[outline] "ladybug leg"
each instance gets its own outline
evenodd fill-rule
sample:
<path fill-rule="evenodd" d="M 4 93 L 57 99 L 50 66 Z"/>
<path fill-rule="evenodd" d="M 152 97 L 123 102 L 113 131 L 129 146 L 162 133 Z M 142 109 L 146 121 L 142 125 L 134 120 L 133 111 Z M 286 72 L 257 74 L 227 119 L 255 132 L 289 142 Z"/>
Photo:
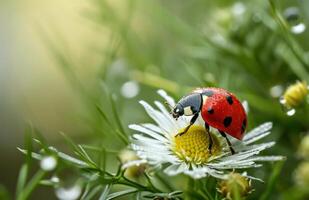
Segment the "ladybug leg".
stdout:
<path fill-rule="evenodd" d="M 224 137 L 225 137 L 225 138 L 227 142 L 229 147 L 232 154 L 235 154 L 235 150 L 232 148 L 232 144 L 231 143 L 224 132 L 219 130 L 220 134 Z"/>
<path fill-rule="evenodd" d="M 213 143 L 213 142 L 210 132 L 209 124 L 205 122 L 205 128 L 209 138 L 209 144 L 208 149 L 211 155 L 211 151 Z"/>
<path fill-rule="evenodd" d="M 191 118 L 190 123 L 184 130 L 184 131 L 181 132 L 176 135 L 175 136 L 175 137 L 180 136 L 186 133 L 189 129 L 195 122 L 197 119 L 199 115 L 199 113 L 195 113 L 197 114 L 193 114 L 195 115 Z"/>

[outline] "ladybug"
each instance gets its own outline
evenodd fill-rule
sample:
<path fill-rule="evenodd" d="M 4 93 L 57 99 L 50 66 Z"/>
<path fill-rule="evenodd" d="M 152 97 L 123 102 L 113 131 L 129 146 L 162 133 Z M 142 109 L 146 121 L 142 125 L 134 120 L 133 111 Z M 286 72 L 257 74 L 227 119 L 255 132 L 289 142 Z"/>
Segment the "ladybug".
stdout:
<path fill-rule="evenodd" d="M 235 152 L 231 144 L 226 135 L 227 134 L 241 141 L 247 126 L 247 118 L 245 110 L 240 101 L 231 93 L 221 88 L 208 87 L 206 88 L 198 88 L 194 90 L 189 94 L 180 99 L 171 112 L 172 116 L 177 120 L 181 116 L 193 116 L 190 121 L 190 124 L 185 128 L 183 132 L 178 133 L 175 137 L 180 136 L 188 131 L 190 127 L 194 124 L 198 117 L 200 113 L 205 123 L 205 127 L 209 136 L 210 140 L 209 145 L 209 151 L 211 151 L 212 144 L 213 142 L 211 138 L 209 130 L 209 126 L 218 129 L 221 135 L 226 138 L 228 144 L 232 154 L 236 153 Z"/>

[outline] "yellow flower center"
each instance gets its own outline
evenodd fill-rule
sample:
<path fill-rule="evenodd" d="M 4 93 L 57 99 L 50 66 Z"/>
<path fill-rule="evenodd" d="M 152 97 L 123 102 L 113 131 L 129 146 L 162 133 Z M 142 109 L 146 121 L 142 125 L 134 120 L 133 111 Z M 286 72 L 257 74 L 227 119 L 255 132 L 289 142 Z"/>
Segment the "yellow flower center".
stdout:
<path fill-rule="evenodd" d="M 198 165 L 204 164 L 206 163 L 221 153 L 221 146 L 219 140 L 216 135 L 211 133 L 211 137 L 213 142 L 212 147 L 210 153 L 209 146 L 209 136 L 204 127 L 195 125 L 193 125 L 185 134 L 174 137 L 175 145 L 173 150 L 176 155 L 182 160 L 186 162 Z"/>

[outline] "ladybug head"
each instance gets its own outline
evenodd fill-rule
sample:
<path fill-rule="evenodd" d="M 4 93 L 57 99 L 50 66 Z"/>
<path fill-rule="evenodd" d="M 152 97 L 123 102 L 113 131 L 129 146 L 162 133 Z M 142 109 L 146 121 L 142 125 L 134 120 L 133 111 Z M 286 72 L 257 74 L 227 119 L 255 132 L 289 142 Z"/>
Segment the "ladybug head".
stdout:
<path fill-rule="evenodd" d="M 171 112 L 171 113 L 173 117 L 173 118 L 178 119 L 180 116 L 184 115 L 184 110 L 183 106 L 179 103 L 177 103 Z"/>
<path fill-rule="evenodd" d="M 194 93 L 184 97 L 176 104 L 171 113 L 174 118 L 177 119 L 181 116 L 183 115 L 190 116 L 195 114 L 199 112 L 201 108 L 202 100 L 202 98 L 200 94 Z"/>

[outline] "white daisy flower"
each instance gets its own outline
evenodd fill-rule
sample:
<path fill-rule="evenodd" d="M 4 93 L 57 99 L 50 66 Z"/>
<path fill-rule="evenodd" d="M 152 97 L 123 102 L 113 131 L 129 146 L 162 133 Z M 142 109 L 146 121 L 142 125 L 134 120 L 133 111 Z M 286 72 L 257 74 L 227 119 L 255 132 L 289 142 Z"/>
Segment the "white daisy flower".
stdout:
<path fill-rule="evenodd" d="M 208 176 L 211 176 L 222 179 L 226 179 L 231 170 L 258 167 L 263 166 L 258 162 L 265 161 L 274 161 L 283 160 L 284 156 L 259 156 L 260 152 L 275 145 L 275 142 L 271 142 L 256 144 L 252 144 L 270 134 L 272 126 L 272 122 L 267 122 L 248 132 L 244 137 L 242 141 L 237 140 L 229 136 L 229 138 L 236 153 L 232 156 L 224 138 L 220 135 L 216 129 L 211 128 L 210 130 L 213 141 L 211 154 L 208 149 L 209 139 L 205 129 L 203 119 L 200 117 L 190 129 L 183 135 L 175 137 L 176 134 L 182 131 L 189 123 L 191 117 L 181 116 L 177 121 L 172 117 L 169 112 L 161 102 L 155 101 L 156 109 L 144 101 L 140 101 L 149 116 L 154 120 L 156 124 L 148 123 L 138 125 L 133 123 L 128 127 L 140 133 L 133 134 L 131 147 L 137 154 L 140 160 L 130 162 L 125 164 L 124 169 L 133 165 L 144 163 L 157 167 L 165 165 L 164 172 L 169 175 L 186 174 L 196 179 Z M 172 106 L 176 106 L 174 99 L 167 95 L 165 91 L 159 89 L 158 93 Z M 255 179 L 255 178 L 243 173 L 244 176 Z"/>

